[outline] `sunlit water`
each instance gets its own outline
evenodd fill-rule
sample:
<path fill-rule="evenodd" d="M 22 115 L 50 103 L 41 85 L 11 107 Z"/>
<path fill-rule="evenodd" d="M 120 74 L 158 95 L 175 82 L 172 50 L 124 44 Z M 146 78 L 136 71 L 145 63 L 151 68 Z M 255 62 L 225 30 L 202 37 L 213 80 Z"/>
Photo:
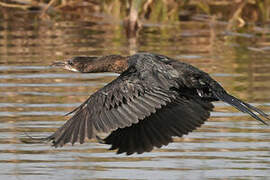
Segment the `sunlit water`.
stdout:
<path fill-rule="evenodd" d="M 114 151 L 108 151 L 109 146 L 91 142 L 73 146 L 67 145 L 63 148 L 55 149 L 48 144 L 25 144 L 20 140 L 29 136 L 38 137 L 45 137 L 49 135 L 62 125 L 66 119 L 63 115 L 82 103 L 88 96 L 115 78 L 117 74 L 109 73 L 83 74 L 67 72 L 63 70 L 50 68 L 49 64 L 56 60 L 64 60 L 76 55 L 87 55 L 98 56 L 112 53 L 126 55 L 138 51 L 148 51 L 163 54 L 192 64 L 209 73 L 225 87 L 232 94 L 260 108 L 269 114 L 270 110 L 270 56 L 268 44 L 269 34 L 263 34 L 252 29 L 244 33 L 228 32 L 224 31 L 226 24 L 222 24 L 205 21 L 195 21 L 171 24 L 145 24 L 140 32 L 137 40 L 127 40 L 122 26 L 107 19 L 91 17 L 81 20 L 64 17 L 55 20 L 37 21 L 33 20 L 32 15 L 24 14 L 20 17 L 6 13 L 5 19 L 0 20 L 0 179 L 99 179 L 201 179 L 208 178 L 241 179 L 270 178 L 270 128 L 261 124 L 248 116 L 221 102 L 215 103 L 216 107 L 210 119 L 199 129 L 182 138 L 176 138 L 174 143 L 150 153 L 129 156 L 123 155 L 116 155 Z"/>

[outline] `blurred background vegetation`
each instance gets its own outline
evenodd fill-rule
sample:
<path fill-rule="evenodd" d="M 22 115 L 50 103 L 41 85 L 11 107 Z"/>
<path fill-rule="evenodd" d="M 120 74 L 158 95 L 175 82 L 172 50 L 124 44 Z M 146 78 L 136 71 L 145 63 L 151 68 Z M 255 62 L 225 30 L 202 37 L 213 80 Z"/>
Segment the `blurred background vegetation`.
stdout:
<path fill-rule="evenodd" d="M 269 21 L 270 0 L 0 0 L 0 8 L 2 12 L 7 9 L 21 9 L 27 11 L 40 11 L 39 17 L 44 18 L 52 18 L 62 14 L 72 14 L 82 18 L 93 13 L 106 13 L 107 15 L 111 15 L 115 18 L 122 20 L 130 16 L 131 10 L 134 9 L 137 14 L 139 19 L 143 21 L 162 22 L 172 23 L 178 21 L 183 21 L 188 20 L 191 18 L 206 18 L 211 15 L 213 15 L 220 20 L 229 21 L 231 25 L 243 26 L 248 22 L 251 23 L 265 23 Z M 199 13 L 201 17 L 194 17 L 194 15 L 198 15 Z"/>

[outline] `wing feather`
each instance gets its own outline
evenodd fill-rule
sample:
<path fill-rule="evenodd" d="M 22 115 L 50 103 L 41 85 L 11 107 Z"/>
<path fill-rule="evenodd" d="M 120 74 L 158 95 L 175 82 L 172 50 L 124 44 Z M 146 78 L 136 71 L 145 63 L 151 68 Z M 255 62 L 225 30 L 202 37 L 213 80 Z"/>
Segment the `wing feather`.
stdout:
<path fill-rule="evenodd" d="M 114 131 L 107 137 L 104 140 L 106 144 L 111 144 L 114 149 L 118 149 L 118 153 L 123 153 L 125 152 L 129 155 L 133 153 L 141 153 L 151 151 L 155 147 L 159 148 L 164 145 L 166 145 L 171 142 L 173 136 L 178 136 L 180 137 L 185 134 L 194 130 L 198 127 L 202 125 L 210 116 L 210 112 L 213 108 L 213 105 L 209 102 L 204 102 L 199 99 L 188 99 L 185 97 L 178 97 L 178 98 L 159 109 L 157 109 L 157 112 L 147 117 L 142 121 L 129 127 L 126 127 L 122 129 L 118 129 Z M 124 137 L 130 141 L 135 141 L 133 142 L 127 142 L 123 141 L 121 145 L 114 142 L 118 142 L 119 134 L 123 134 Z"/>
<path fill-rule="evenodd" d="M 167 90 L 167 91 L 157 87 L 152 88 L 143 81 L 138 81 L 138 75 L 134 74 L 124 73 L 106 86 L 95 93 L 87 99 L 87 101 L 73 111 L 76 114 L 72 117 L 52 135 L 46 139 L 53 140 L 54 147 L 62 146 L 66 143 L 70 142 L 73 144 L 78 141 L 83 144 L 85 138 L 95 138 L 97 133 L 104 132 L 110 132 L 119 128 L 130 127 L 154 113 L 163 106 L 175 99 L 175 92 Z M 140 131 L 135 130 L 136 134 L 140 134 Z"/>
<path fill-rule="evenodd" d="M 80 125 L 79 134 L 79 140 L 80 144 L 84 143 L 85 135 L 85 127 L 86 121 L 82 121 Z"/>

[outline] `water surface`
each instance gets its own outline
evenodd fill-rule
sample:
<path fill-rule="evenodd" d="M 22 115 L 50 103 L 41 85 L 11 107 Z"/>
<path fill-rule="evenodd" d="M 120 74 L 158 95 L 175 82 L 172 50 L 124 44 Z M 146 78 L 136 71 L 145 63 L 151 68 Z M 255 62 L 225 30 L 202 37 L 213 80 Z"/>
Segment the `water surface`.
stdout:
<path fill-rule="evenodd" d="M 224 31 L 226 23 L 216 23 L 196 20 L 172 24 L 152 24 L 146 22 L 141 30 L 137 39 L 131 41 L 126 38 L 124 30 L 120 23 L 113 23 L 99 15 L 99 18 L 91 17 L 80 20 L 70 17 L 62 17 L 55 20 L 38 21 L 33 19 L 31 14 L 25 14 L 18 16 L 6 14 L 7 18 L 0 20 L 0 174 L 1 179 L 106 179 L 212 179 L 270 179 L 270 129 L 248 116 L 221 102 L 215 103 L 216 107 L 210 119 L 199 129 L 182 138 L 175 138 L 175 142 L 161 149 L 156 149 L 150 153 L 129 156 L 123 155 L 116 155 L 114 151 L 107 151 L 109 146 L 91 142 L 76 146 L 67 145 L 63 148 L 55 149 L 48 144 L 25 144 L 19 139 L 27 137 L 26 133 L 34 137 L 45 137 L 51 134 L 68 119 L 62 116 L 77 106 L 98 89 L 117 77 L 117 74 L 109 73 L 83 74 L 68 72 L 63 70 L 50 68 L 49 64 L 56 60 L 63 60 L 78 55 L 86 55 L 99 56 L 109 54 L 118 54 L 127 55 L 136 51 L 147 51 L 163 54 L 192 64 L 211 74 L 217 80 L 232 94 L 260 108 L 269 114 L 270 110 L 270 55 L 268 43 L 269 34 L 260 34 L 253 29 L 240 33 Z"/>

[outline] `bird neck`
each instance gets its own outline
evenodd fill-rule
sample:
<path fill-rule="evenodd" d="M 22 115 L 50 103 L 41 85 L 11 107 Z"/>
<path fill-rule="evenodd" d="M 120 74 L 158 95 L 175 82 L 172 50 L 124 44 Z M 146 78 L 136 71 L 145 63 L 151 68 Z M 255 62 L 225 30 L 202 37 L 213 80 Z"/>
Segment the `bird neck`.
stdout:
<path fill-rule="evenodd" d="M 109 55 L 107 56 L 103 56 L 98 58 L 85 66 L 81 72 L 89 73 L 92 72 L 110 72 L 121 73 L 127 69 L 128 68 L 128 64 L 127 57 L 125 57 L 118 55 Z"/>

